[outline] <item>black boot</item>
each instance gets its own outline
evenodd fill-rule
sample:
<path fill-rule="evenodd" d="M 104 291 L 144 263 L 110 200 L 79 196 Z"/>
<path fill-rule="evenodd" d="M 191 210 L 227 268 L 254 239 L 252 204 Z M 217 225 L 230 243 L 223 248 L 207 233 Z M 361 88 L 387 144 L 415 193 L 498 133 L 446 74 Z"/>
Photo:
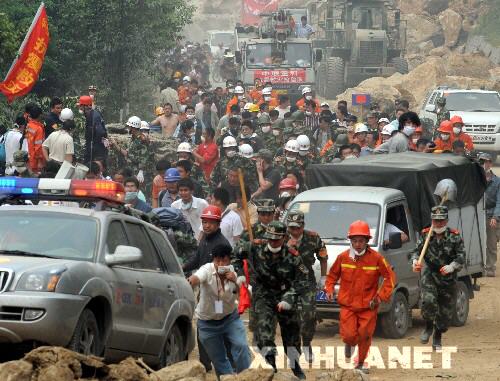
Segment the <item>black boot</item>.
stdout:
<path fill-rule="evenodd" d="M 422 332 L 420 338 L 420 342 L 423 344 L 427 344 L 429 341 L 431 334 L 432 336 L 433 330 L 433 322 L 431 321 L 426 321 L 426 327 Z"/>
<path fill-rule="evenodd" d="M 442 345 L 441 341 L 442 337 L 442 331 L 436 328 L 434 332 L 432 346 L 433 350 L 437 351 L 441 351 L 442 349 Z"/>
<path fill-rule="evenodd" d="M 352 352 L 354 347 L 351 346 L 347 344 L 345 344 L 344 352 L 345 356 L 346 359 L 350 359 L 352 356 Z"/>
<path fill-rule="evenodd" d="M 303 371 L 298 362 L 299 361 L 295 361 L 293 368 L 292 366 L 292 371 L 295 376 L 299 379 L 301 380 L 305 380 L 306 378 L 306 377 Z"/>
<path fill-rule="evenodd" d="M 265 355 L 265 359 L 266 363 L 267 363 L 273 367 L 274 373 L 277 373 L 276 361 L 276 357 L 275 354 L 271 353 L 269 353 Z"/>

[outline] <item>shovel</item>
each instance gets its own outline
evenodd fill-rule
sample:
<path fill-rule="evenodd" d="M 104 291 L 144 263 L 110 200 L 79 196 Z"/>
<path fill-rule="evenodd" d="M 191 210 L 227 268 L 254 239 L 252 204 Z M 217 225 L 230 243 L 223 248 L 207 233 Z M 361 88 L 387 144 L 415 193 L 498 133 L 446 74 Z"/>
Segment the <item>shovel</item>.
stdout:
<path fill-rule="evenodd" d="M 441 197 L 441 201 L 439 205 L 440 206 L 444 205 L 448 201 L 455 201 L 457 196 L 457 188 L 456 184 L 453 180 L 449 179 L 443 179 L 438 183 L 434 192 L 434 195 Z M 422 262 L 428 247 L 434 229 L 432 223 L 427 235 L 422 251 L 418 259 L 419 266 Z"/>

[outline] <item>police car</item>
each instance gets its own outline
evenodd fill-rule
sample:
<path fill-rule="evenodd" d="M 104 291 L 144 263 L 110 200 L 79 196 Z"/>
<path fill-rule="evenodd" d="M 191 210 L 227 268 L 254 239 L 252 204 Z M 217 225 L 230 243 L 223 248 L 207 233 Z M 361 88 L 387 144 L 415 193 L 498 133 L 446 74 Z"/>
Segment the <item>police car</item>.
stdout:
<path fill-rule="evenodd" d="M 64 346 L 81 353 L 102 356 L 113 362 L 130 355 L 143 357 L 150 365 L 164 366 L 186 359 L 194 345 L 192 322 L 195 300 L 191 287 L 186 280 L 174 251 L 162 230 L 130 214 L 123 202 L 124 190 L 121 184 L 104 180 L 31 179 L 4 177 L 0 179 L 0 296 L 0 340 L 2 346 L 27 344 Z M 73 204 L 77 206 L 85 202 L 90 208 L 67 207 Z"/>

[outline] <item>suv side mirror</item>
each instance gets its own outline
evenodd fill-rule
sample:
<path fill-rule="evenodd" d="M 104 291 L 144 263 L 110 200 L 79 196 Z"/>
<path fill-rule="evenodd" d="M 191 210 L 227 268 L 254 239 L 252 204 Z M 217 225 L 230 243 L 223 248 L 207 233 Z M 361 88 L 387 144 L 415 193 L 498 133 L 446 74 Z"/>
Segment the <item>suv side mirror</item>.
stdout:
<path fill-rule="evenodd" d="M 322 60 L 322 50 L 320 49 L 316 49 L 315 54 L 316 62 L 321 62 Z"/>
<path fill-rule="evenodd" d="M 114 254 L 106 254 L 105 259 L 106 264 L 111 267 L 118 265 L 123 265 L 136 263 L 142 260 L 142 253 L 140 249 L 136 247 L 123 245 L 117 246 Z"/>
<path fill-rule="evenodd" d="M 425 111 L 433 113 L 437 112 L 436 111 L 436 106 L 432 104 L 427 104 L 425 107 Z"/>
<path fill-rule="evenodd" d="M 243 63 L 242 62 L 242 58 L 241 53 L 240 51 L 235 51 L 235 62 L 239 64 Z"/>
<path fill-rule="evenodd" d="M 394 249 L 398 249 L 402 247 L 401 233 L 395 232 L 396 233 L 391 233 L 389 236 L 389 243 L 388 248 L 394 250 Z"/>

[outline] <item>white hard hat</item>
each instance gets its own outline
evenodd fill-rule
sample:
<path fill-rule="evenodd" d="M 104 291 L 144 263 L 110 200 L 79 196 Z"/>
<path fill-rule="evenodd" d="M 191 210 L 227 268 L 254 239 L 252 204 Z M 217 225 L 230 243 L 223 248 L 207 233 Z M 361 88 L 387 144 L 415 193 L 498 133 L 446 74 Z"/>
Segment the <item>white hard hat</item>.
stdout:
<path fill-rule="evenodd" d="M 244 94 L 244 90 L 243 87 L 239 86 L 236 86 L 234 89 L 234 93 L 239 94 Z"/>
<path fill-rule="evenodd" d="M 304 87 L 302 90 L 302 95 L 306 94 L 307 93 L 311 93 L 312 91 L 310 87 Z"/>
<path fill-rule="evenodd" d="M 249 144 L 243 144 L 239 146 L 239 152 L 241 156 L 248 158 L 252 158 L 254 152 L 252 146 Z"/>
<path fill-rule="evenodd" d="M 355 125 L 354 134 L 365 132 L 368 132 L 368 128 L 365 124 L 361 123 L 358 123 Z"/>
<path fill-rule="evenodd" d="M 287 142 L 285 146 L 285 151 L 289 151 L 291 152 L 298 153 L 299 151 L 299 144 L 296 139 L 292 139 Z"/>
<path fill-rule="evenodd" d="M 249 102 L 250 103 L 246 103 L 243 109 L 247 111 L 253 106 L 254 106 L 254 104 Z"/>
<path fill-rule="evenodd" d="M 150 130 L 150 126 L 148 122 L 146 121 L 141 121 L 141 125 L 140 130 Z"/>
<path fill-rule="evenodd" d="M 132 128 L 135 128 L 140 129 L 141 125 L 141 120 L 139 117 L 135 116 L 131 116 L 128 120 L 126 124 L 128 126 Z"/>
<path fill-rule="evenodd" d="M 388 124 L 383 127 L 381 134 L 386 135 L 387 135 L 391 136 L 393 132 L 398 130 L 398 127 L 393 124 Z"/>
<path fill-rule="evenodd" d="M 182 142 L 184 143 L 180 143 L 177 148 L 177 153 L 184 152 L 191 153 L 192 149 L 191 150 L 191 145 L 187 142 Z"/>
<path fill-rule="evenodd" d="M 391 123 L 390 122 L 388 118 L 381 118 L 378 120 L 378 124 L 383 123 L 381 122 L 385 122 L 387 124 Z"/>
<path fill-rule="evenodd" d="M 272 93 L 272 88 L 268 87 L 265 87 L 262 91 L 262 95 L 271 95 Z"/>
<path fill-rule="evenodd" d="M 307 135 L 299 135 L 296 140 L 299 146 L 299 150 L 302 151 L 309 151 L 310 147 L 310 140 Z"/>
<path fill-rule="evenodd" d="M 237 143 L 235 138 L 231 136 L 228 136 L 223 139 L 223 148 L 236 147 L 237 147 Z"/>
<path fill-rule="evenodd" d="M 189 76 L 185 76 L 183 79 L 183 82 L 191 82 L 191 78 Z"/>
<path fill-rule="evenodd" d="M 68 120 L 72 120 L 74 119 L 74 115 L 73 111 L 69 108 L 63 108 L 61 112 L 59 118 L 62 122 L 64 122 Z"/>
<path fill-rule="evenodd" d="M 325 107 L 325 106 L 329 108 L 330 107 L 329 103 L 325 102 L 322 102 L 320 106 L 321 107 Z"/>
<path fill-rule="evenodd" d="M 226 58 L 233 58 L 235 57 L 234 53 L 230 51 L 230 52 L 225 53 L 224 56 Z"/>

